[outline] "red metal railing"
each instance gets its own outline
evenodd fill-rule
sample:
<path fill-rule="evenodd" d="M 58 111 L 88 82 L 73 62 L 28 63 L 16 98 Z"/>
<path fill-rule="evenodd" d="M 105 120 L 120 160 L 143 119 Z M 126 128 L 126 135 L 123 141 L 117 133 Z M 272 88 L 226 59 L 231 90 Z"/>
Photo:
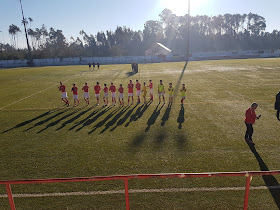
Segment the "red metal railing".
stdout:
<path fill-rule="evenodd" d="M 15 210 L 15 206 L 11 189 L 11 184 L 21 184 L 44 183 L 51 183 L 74 182 L 84 182 L 95 181 L 116 180 L 124 180 L 125 195 L 126 205 L 126 209 L 128 210 L 130 209 L 129 202 L 129 194 L 128 179 L 136 179 L 159 178 L 188 178 L 211 177 L 224 177 L 245 176 L 246 178 L 245 192 L 244 201 L 244 210 L 247 210 L 248 206 L 249 195 L 250 183 L 252 176 L 273 175 L 279 175 L 280 171 L 251 171 L 249 172 L 226 172 L 204 173 L 179 173 L 157 174 L 148 174 L 128 175 L 106 176 L 85 177 L 71 178 L 62 178 L 44 179 L 22 180 L 1 180 L 0 183 L 6 186 L 6 189 L 8 197 L 11 210 Z"/>

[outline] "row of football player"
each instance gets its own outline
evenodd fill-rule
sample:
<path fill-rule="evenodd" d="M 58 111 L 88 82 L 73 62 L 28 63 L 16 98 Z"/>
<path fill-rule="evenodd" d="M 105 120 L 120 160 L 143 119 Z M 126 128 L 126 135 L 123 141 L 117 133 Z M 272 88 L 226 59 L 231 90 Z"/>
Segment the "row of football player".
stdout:
<path fill-rule="evenodd" d="M 109 89 L 105 83 L 103 88 L 100 87 L 99 82 L 94 86 L 95 96 L 97 100 L 97 106 L 100 102 L 100 91 L 103 90 L 104 94 L 103 93 L 104 106 L 108 106 L 108 100 L 109 90 L 111 93 L 112 103 L 115 107 L 116 103 L 116 91 L 120 92 L 118 98 L 120 105 L 124 106 L 124 101 L 123 97 L 124 89 L 122 84 L 120 84 L 118 90 L 112 81 Z M 149 85 L 146 86 L 146 84 L 144 81 L 142 88 L 138 80 L 136 80 L 135 88 L 136 88 L 137 103 L 140 103 L 140 96 L 142 91 L 142 96 L 144 100 L 144 103 L 146 103 L 147 88 L 149 88 L 150 100 L 153 101 L 153 85 L 152 80 L 149 80 Z M 63 92 L 62 93 L 61 97 L 64 102 L 68 107 L 70 105 L 68 99 L 65 85 L 60 81 L 59 91 Z M 128 105 L 130 102 L 130 97 L 132 105 L 134 101 L 133 95 L 134 89 L 134 85 L 131 79 L 127 86 L 128 90 Z M 161 79 L 158 87 L 159 103 L 161 103 L 161 99 L 165 104 L 165 98 L 164 96 L 165 92 L 165 88 Z M 78 88 L 74 83 L 71 91 L 73 92 L 74 106 L 80 103 L 78 96 Z M 84 92 L 84 99 L 87 104 L 89 104 L 89 87 L 86 82 L 82 89 Z M 174 89 L 172 83 L 169 83 L 168 89 L 169 100 L 170 105 L 173 103 Z M 183 104 L 186 94 L 186 88 L 184 83 L 180 89 L 181 95 L 181 103 Z"/>

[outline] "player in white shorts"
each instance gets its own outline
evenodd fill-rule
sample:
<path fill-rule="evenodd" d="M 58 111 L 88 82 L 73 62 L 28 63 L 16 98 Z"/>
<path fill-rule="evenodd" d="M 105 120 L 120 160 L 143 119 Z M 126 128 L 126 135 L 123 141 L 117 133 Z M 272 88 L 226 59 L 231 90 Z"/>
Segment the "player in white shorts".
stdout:
<path fill-rule="evenodd" d="M 85 102 L 89 105 L 89 94 L 88 90 L 89 88 L 86 82 L 85 85 L 82 89 L 84 92 L 84 98 Z"/>
<path fill-rule="evenodd" d="M 74 83 L 73 86 L 71 90 L 73 92 L 74 106 L 76 106 L 76 102 L 78 102 L 78 106 L 80 102 L 78 98 L 78 89 L 75 85 Z"/>
<path fill-rule="evenodd" d="M 120 105 L 124 106 L 123 94 L 124 88 L 123 89 L 122 84 L 120 84 L 120 86 L 118 90 L 119 92 L 119 99 Z"/>
<path fill-rule="evenodd" d="M 104 104 L 104 106 L 108 106 L 108 94 L 109 88 L 108 90 L 107 84 L 104 84 L 104 89 L 103 87 L 104 94 L 103 98 Z"/>
<path fill-rule="evenodd" d="M 58 87 L 59 91 L 61 91 L 62 92 L 61 97 L 62 101 L 66 102 L 65 103 L 65 105 L 69 106 L 70 105 L 68 99 L 65 84 L 64 86 L 62 82 L 60 82 L 60 86 Z"/>
<path fill-rule="evenodd" d="M 62 92 L 61 97 L 63 99 L 68 99 L 67 92 Z"/>
<path fill-rule="evenodd" d="M 150 92 L 150 100 L 153 101 L 153 85 L 152 80 L 149 80 L 149 84 L 150 83 L 148 86 L 150 89 L 149 94 Z"/>
<path fill-rule="evenodd" d="M 98 81 L 97 83 L 94 87 L 95 92 L 95 96 L 97 100 L 97 105 L 99 105 L 99 101 L 100 89 L 101 89 Z"/>
<path fill-rule="evenodd" d="M 130 97 L 132 98 L 132 103 L 131 103 L 132 105 L 134 100 L 133 97 L 133 91 L 134 83 L 133 85 L 132 80 L 130 80 L 130 83 L 128 85 L 128 103 L 129 105 Z"/>
<path fill-rule="evenodd" d="M 88 92 L 84 92 L 84 98 L 85 100 L 89 100 L 89 93 Z M 89 103 L 88 102 L 88 104 L 89 104 Z"/>
<path fill-rule="evenodd" d="M 135 84 L 136 90 L 137 100 L 138 100 L 137 102 L 139 105 L 140 101 L 141 87 L 141 85 L 137 79 L 136 81 L 136 86 Z"/>
<path fill-rule="evenodd" d="M 115 107 L 116 105 L 116 88 L 114 84 L 113 83 L 112 81 L 111 84 L 111 85 L 109 89 L 111 91 L 112 105 L 113 103 Z"/>

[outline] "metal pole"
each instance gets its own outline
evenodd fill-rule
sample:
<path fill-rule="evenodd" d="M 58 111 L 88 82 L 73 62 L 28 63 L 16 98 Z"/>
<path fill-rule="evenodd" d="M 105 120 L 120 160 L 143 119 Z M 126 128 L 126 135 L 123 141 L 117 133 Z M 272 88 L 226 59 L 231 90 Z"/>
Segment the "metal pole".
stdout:
<path fill-rule="evenodd" d="M 11 189 L 10 184 L 5 184 L 8 197 L 11 210 L 15 210 L 15 206 L 13 198 Z"/>
<path fill-rule="evenodd" d="M 126 206 L 126 210 L 130 210 L 129 199 L 128 184 L 128 179 L 124 179 L 125 187 L 125 192 Z"/>
<path fill-rule="evenodd" d="M 190 0 L 188 0 L 188 23 L 187 38 L 187 63 L 189 60 L 189 46 L 190 48 L 189 39 L 189 35 L 190 21 Z"/>
<path fill-rule="evenodd" d="M 26 24 L 24 15 L 23 10 L 22 4 L 21 0 L 18 1 L 20 1 L 21 9 L 23 20 L 24 27 L 26 40 L 27 44 L 28 51 L 29 55 L 29 63 L 30 61 L 29 65 L 32 66 L 33 61 L 32 63 L 31 49 L 29 43 L 28 36 L 26 28 Z"/>
<path fill-rule="evenodd" d="M 248 208 L 249 195 L 250 183 L 252 177 L 251 175 L 247 175 L 246 180 L 245 197 L 244 195 L 244 210 L 247 210 Z"/>

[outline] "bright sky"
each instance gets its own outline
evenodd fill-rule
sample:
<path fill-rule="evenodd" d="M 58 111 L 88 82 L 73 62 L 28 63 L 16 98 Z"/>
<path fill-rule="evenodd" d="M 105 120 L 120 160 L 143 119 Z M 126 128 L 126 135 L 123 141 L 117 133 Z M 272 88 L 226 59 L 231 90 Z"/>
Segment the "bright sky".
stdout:
<path fill-rule="evenodd" d="M 67 39 L 79 36 L 79 32 L 83 29 L 86 33 L 95 35 L 99 31 L 114 30 L 118 26 L 127 26 L 134 30 L 143 30 L 144 24 L 147 20 L 159 20 L 159 14 L 164 8 L 168 8 L 178 15 L 185 15 L 188 9 L 187 0 L 22 0 L 25 17 L 30 17 L 33 19 L 32 28 L 40 27 L 43 23 L 48 29 L 51 27 L 62 30 Z M 240 13 L 240 14 L 252 12 L 265 17 L 267 25 L 267 31 L 271 32 L 274 29 L 280 30 L 279 12 L 280 4 L 280 0 L 271 0 L 267 1 L 259 0 L 191 0 L 191 15 L 207 15 L 211 16 L 228 13 Z M 9 25 L 14 24 L 21 27 L 22 33 L 18 41 L 25 44 L 23 33 L 23 28 L 19 0 L 0 0 L 0 42 L 10 43 L 10 37 L 8 33 Z"/>

